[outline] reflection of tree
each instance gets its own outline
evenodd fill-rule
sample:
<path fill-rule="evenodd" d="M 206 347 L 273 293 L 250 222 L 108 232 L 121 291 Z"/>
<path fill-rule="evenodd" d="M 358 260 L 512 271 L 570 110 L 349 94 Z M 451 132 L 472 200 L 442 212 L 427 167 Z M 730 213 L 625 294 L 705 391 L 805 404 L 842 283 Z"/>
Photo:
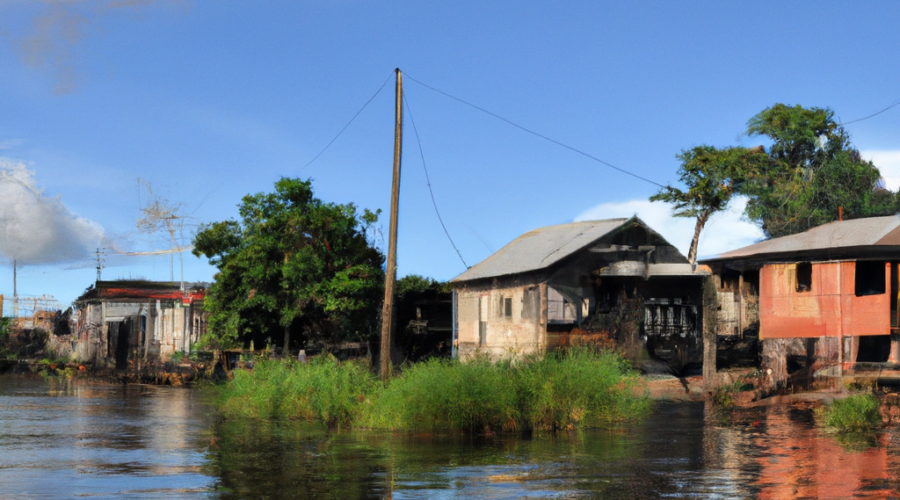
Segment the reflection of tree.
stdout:
<path fill-rule="evenodd" d="M 252 420 L 226 420 L 215 425 L 207 455 L 211 474 L 219 477 L 218 487 L 226 498 L 384 498 L 394 491 L 427 496 L 435 491 L 468 497 L 528 497 L 536 492 L 584 493 L 605 498 L 655 498 L 662 494 L 685 494 L 683 472 L 703 469 L 701 428 L 695 425 L 702 417 L 702 407 L 683 405 L 668 408 L 653 421 L 623 432 L 590 431 L 555 434 L 480 436 L 457 434 L 415 434 L 357 431 L 336 433 L 305 423 L 276 423 Z M 673 439 L 671 433 L 685 431 Z"/>

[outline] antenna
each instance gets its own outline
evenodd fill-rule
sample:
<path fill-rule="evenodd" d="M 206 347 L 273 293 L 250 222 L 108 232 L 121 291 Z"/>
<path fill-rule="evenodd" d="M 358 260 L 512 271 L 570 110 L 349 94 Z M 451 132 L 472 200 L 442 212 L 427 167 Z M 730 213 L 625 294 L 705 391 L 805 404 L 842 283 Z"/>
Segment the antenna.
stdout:
<path fill-rule="evenodd" d="M 97 248 L 95 253 L 96 257 L 97 281 L 99 282 L 101 279 L 101 271 L 105 266 L 106 255 L 105 254 L 105 248 Z"/>

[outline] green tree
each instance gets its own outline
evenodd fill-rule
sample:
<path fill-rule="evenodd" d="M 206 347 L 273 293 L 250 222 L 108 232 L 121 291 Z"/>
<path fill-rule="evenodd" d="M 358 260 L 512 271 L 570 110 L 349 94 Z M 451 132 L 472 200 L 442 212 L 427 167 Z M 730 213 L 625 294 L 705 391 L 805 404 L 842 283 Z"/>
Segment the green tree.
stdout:
<path fill-rule="evenodd" d="M 210 312 L 210 333 L 201 341 L 212 348 L 224 348 L 252 338 L 264 338 L 283 328 L 285 350 L 289 349 L 292 329 L 301 328 L 310 343 L 328 343 L 351 339 L 366 340 L 376 331 L 384 284 L 383 256 L 370 242 L 366 235 L 376 222 L 380 212 L 365 210 L 360 215 L 354 204 L 326 203 L 314 197 L 311 182 L 282 177 L 275 185 L 275 192 L 245 196 L 239 206 L 240 221 L 232 220 L 203 225 L 194 240 L 193 254 L 206 256 L 218 270 L 204 307 Z"/>
<path fill-rule="evenodd" d="M 429 290 L 433 290 L 437 292 L 449 292 L 452 290 L 448 282 L 439 282 L 433 279 L 419 275 L 411 274 L 397 280 L 395 284 L 395 294 L 399 297 L 411 292 L 424 292 Z"/>
<path fill-rule="evenodd" d="M 741 189 L 750 199 L 745 214 L 760 225 L 768 237 L 776 237 L 796 233 L 837 219 L 840 207 L 848 218 L 891 214 L 896 211 L 896 195 L 878 186 L 881 173 L 871 162 L 865 161 L 851 143 L 848 132 L 835 121 L 833 110 L 776 104 L 751 118 L 748 123 L 747 135 L 752 136 L 763 136 L 773 141 L 768 150 L 769 161 L 753 172 L 749 172 Z"/>
<path fill-rule="evenodd" d="M 687 190 L 667 186 L 651 197 L 650 201 L 663 201 L 673 205 L 672 215 L 676 217 L 690 217 L 696 219 L 695 229 L 687 258 L 692 264 L 696 262 L 698 243 L 701 232 L 711 216 L 716 212 L 726 209 L 733 196 L 739 189 L 748 172 L 757 171 L 761 164 L 767 163 L 767 158 L 760 148 L 750 149 L 740 147 L 720 148 L 704 145 L 681 151 L 677 156 L 681 162 L 678 172 L 680 181 Z"/>

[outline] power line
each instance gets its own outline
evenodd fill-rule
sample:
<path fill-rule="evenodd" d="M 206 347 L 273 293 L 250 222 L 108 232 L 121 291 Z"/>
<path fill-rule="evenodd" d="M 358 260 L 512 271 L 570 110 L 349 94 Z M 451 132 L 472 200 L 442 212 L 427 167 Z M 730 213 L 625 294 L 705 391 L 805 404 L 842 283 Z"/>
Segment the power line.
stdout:
<path fill-rule="evenodd" d="M 299 169 L 298 173 L 302 171 L 318 159 L 340 136 L 369 104 L 378 95 L 388 82 L 394 73 L 392 71 L 379 88 L 353 116 L 349 121 L 325 147 L 306 164 Z"/>
<path fill-rule="evenodd" d="M 420 154 L 428 188 L 437 217 L 447 237 L 466 269 L 470 268 L 469 267 L 464 260 L 459 250 L 453 241 L 442 219 L 437 206 L 433 192 L 428 172 L 420 139 L 408 101 L 404 92 L 403 99 L 411 121 L 416 138 Z"/>
<path fill-rule="evenodd" d="M 900 100 L 897 100 L 885 108 L 871 115 L 846 122 L 842 122 L 841 125 L 846 125 L 858 122 L 869 119 L 882 113 L 885 112 L 898 105 L 900 105 Z"/>
<path fill-rule="evenodd" d="M 656 182 L 618 167 L 578 149 L 546 136 L 520 125 L 492 112 L 426 84 L 412 77 L 407 73 L 403 73 L 407 78 L 429 89 L 496 118 L 509 124 L 526 132 L 570 150 L 620 172 L 662 188 L 667 187 Z"/>

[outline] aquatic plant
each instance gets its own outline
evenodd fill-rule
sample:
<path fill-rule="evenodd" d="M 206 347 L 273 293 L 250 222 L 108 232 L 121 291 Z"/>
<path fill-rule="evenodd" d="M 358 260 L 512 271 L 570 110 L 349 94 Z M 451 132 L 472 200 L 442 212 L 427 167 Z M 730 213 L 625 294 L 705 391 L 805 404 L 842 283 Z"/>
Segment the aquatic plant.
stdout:
<path fill-rule="evenodd" d="M 368 366 L 359 362 L 340 362 L 330 355 L 314 357 L 308 364 L 277 360 L 262 360 L 256 363 L 253 371 L 236 370 L 233 381 L 217 389 L 217 399 L 225 414 L 264 418 L 277 418 L 319 421 L 331 426 L 347 425 L 357 417 L 365 401 L 380 388 L 378 381 L 369 371 Z"/>
<path fill-rule="evenodd" d="M 600 351 L 585 348 L 568 350 L 529 360 L 511 367 L 519 400 L 519 410 L 526 428 L 551 430 L 584 427 L 608 427 L 633 419 L 639 419 L 648 412 L 650 404 L 649 397 L 637 389 L 639 379 L 629 363 L 619 355 L 611 351 Z"/>
<path fill-rule="evenodd" d="M 733 382 L 729 384 L 725 384 L 715 388 L 712 393 L 711 400 L 716 407 L 723 408 L 729 408 L 735 405 L 735 396 L 739 393 L 753 390 L 755 387 L 754 380 L 755 376 L 751 375 L 743 375 Z"/>
<path fill-rule="evenodd" d="M 376 428 L 418 430 L 430 430 L 445 429 L 480 432 L 486 429 L 499 430 L 505 426 L 514 427 L 518 414 L 516 391 L 508 365 L 495 364 L 486 358 L 478 358 L 465 363 L 454 360 L 431 359 L 421 363 L 406 366 L 399 377 L 392 379 L 378 399 L 366 412 L 361 423 L 363 427 Z"/>
<path fill-rule="evenodd" d="M 836 401 L 824 408 L 821 413 L 825 425 L 840 432 L 862 431 L 877 428 L 881 422 L 881 416 L 879 412 L 880 403 L 878 399 L 868 394 L 856 394 Z"/>
<path fill-rule="evenodd" d="M 529 358 L 515 363 L 509 361 L 493 362 L 484 356 L 467 361 L 433 359 L 420 363 L 407 365 L 384 387 L 362 362 L 340 362 L 331 356 L 316 356 L 307 364 L 288 361 L 263 360 L 251 371 L 237 370 L 233 381 L 217 389 L 219 404 L 227 415 L 239 415 L 260 418 L 288 418 L 322 422 L 332 426 L 354 425 L 359 427 L 398 430 L 456 430 L 475 433 L 505 430 L 553 430 L 612 426 L 647 415 L 650 399 L 639 390 L 637 376 L 628 363 L 616 353 L 586 349 L 571 349 L 564 353 Z"/>

